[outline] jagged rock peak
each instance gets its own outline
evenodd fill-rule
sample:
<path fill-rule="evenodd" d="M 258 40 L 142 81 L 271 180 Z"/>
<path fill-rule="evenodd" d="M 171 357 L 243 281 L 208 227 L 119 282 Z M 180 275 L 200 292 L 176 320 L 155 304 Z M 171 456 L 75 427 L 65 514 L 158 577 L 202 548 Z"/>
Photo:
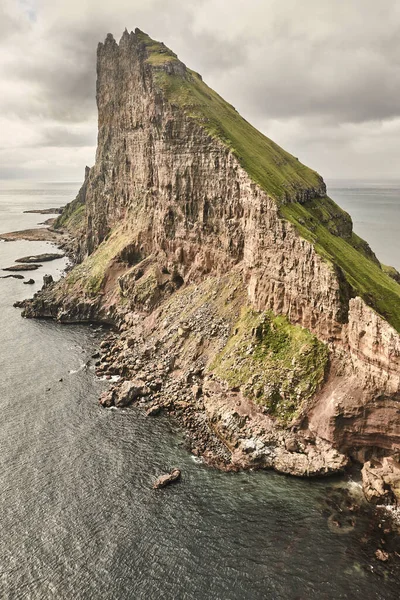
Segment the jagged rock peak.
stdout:
<path fill-rule="evenodd" d="M 106 37 L 104 42 L 99 42 L 99 46 L 103 46 L 107 44 L 117 45 L 118 46 L 127 41 L 133 41 L 137 43 L 141 42 L 145 45 L 150 45 L 154 48 L 158 46 L 165 49 L 166 52 L 176 55 L 171 51 L 167 48 L 163 42 L 157 42 L 151 38 L 148 34 L 137 28 L 133 31 L 129 32 L 126 27 L 118 43 L 112 33 L 107 33 Z"/>
<path fill-rule="evenodd" d="M 129 62 L 132 59 L 136 60 L 145 67 L 147 71 L 163 71 L 170 75 L 177 75 L 183 78 L 188 77 L 188 68 L 178 58 L 176 54 L 169 49 L 164 43 L 153 40 L 150 36 L 137 28 L 129 33 L 125 28 L 118 44 L 111 33 L 107 34 L 105 41 L 98 45 L 98 73 L 101 68 L 103 60 L 112 68 L 112 61 L 115 65 L 120 60 Z"/>
<path fill-rule="evenodd" d="M 108 44 L 115 45 L 116 43 L 116 42 L 112 33 L 108 33 L 105 40 L 104 44 L 100 43 L 99 42 L 99 46 L 107 45 Z"/>

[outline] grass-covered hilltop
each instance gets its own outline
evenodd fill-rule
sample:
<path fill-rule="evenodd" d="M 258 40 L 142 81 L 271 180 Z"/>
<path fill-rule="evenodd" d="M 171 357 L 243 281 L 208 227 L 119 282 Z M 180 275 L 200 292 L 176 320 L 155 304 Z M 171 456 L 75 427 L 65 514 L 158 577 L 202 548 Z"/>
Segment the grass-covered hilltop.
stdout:
<path fill-rule="evenodd" d="M 162 89 L 169 101 L 183 109 L 213 136 L 221 140 L 238 159 L 243 167 L 264 190 L 279 201 L 301 198 L 306 190 L 311 194 L 324 194 L 325 186 L 321 177 L 314 171 L 300 163 L 298 159 L 291 155 L 261 133 L 239 115 L 234 107 L 206 85 L 199 74 L 187 68 L 183 71 L 164 70 L 165 65 L 182 64 L 174 53 L 163 44 L 155 41 L 142 32 L 140 36 L 148 53 L 147 62 L 155 67 L 155 81 Z"/>
<path fill-rule="evenodd" d="M 121 375 L 121 379 L 100 401 L 105 406 L 125 406 L 140 397 L 149 414 L 171 411 L 190 432 L 192 449 L 207 462 L 234 468 L 258 466 L 304 477 L 342 471 L 351 457 L 372 467 L 368 459 L 392 459 L 400 444 L 400 274 L 393 268 L 381 265 L 367 243 L 355 234 L 350 216 L 329 198 L 322 178 L 249 124 L 236 110 L 205 84 L 200 75 L 187 68 L 167 47 L 138 30 L 124 33 L 118 44 L 110 34 L 98 47 L 97 68 L 98 142 L 95 165 L 85 171 L 85 181 L 76 199 L 67 206 L 55 226 L 70 233 L 75 266 L 60 283 L 48 286 L 24 305 L 26 316 L 46 316 L 65 322 L 101 321 L 112 324 L 119 332 L 107 343 L 97 373 L 108 376 Z M 384 497 L 390 501 L 398 488 L 385 482 Z"/>

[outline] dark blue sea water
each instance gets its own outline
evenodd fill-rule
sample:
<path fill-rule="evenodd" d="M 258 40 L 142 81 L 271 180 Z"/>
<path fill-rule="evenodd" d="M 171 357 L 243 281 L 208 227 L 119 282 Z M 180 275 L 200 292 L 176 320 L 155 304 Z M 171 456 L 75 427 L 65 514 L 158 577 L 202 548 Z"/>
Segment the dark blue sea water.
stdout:
<path fill-rule="evenodd" d="M 329 196 L 343 208 L 350 213 L 353 219 L 355 232 L 369 242 L 370 246 L 382 263 L 393 266 L 400 270 L 400 181 L 381 182 L 377 181 L 370 182 L 342 180 L 332 180 L 327 182 Z"/>
<path fill-rule="evenodd" d="M 95 378 L 91 356 L 104 332 L 95 327 L 64 326 L 47 321 L 24 320 L 12 305 L 15 300 L 30 296 L 33 289 L 14 279 L 0 279 L 0 599 L 5 600 L 218 600 L 337 600 L 341 599 L 394 600 L 399 597 L 399 579 L 391 564 L 385 566 L 373 558 L 378 543 L 376 519 L 367 505 L 351 524 L 351 515 L 341 514 L 337 508 L 346 490 L 355 502 L 363 503 L 359 483 L 348 478 L 314 481 L 298 480 L 267 472 L 223 474 L 198 463 L 182 448 L 183 436 L 167 418 L 147 419 L 140 409 L 106 410 L 99 407 L 97 398 L 106 383 Z M 0 232 L 32 227 L 49 216 L 22 214 L 25 209 L 61 205 L 73 198 L 79 185 L 71 184 L 0 183 Z M 388 234 L 379 235 L 381 222 L 393 222 L 394 196 L 389 203 L 381 195 L 381 218 L 370 241 L 380 257 L 386 246 L 385 261 L 399 266 L 395 234 L 388 249 Z M 355 214 L 358 232 L 364 221 L 374 229 L 369 207 L 362 213 L 362 192 L 332 187 L 331 196 Z M 49 243 L 0 242 L 0 268 L 10 265 L 17 257 L 51 250 Z M 151 488 L 156 476 L 175 465 L 183 470 L 182 483 L 158 493 Z M 33 274 L 38 289 L 42 275 L 47 272 L 59 277 L 65 263 L 55 260 Z M 372 192 L 365 193 L 367 207 Z"/>

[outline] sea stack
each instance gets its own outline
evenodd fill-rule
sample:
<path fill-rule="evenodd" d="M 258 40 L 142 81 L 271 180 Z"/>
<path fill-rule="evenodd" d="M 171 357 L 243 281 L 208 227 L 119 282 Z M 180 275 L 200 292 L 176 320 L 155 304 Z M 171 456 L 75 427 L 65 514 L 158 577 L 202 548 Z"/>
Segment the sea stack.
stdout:
<path fill-rule="evenodd" d="M 398 484 L 385 477 L 385 464 L 397 464 L 400 437 L 400 286 L 383 268 L 367 244 L 353 232 L 351 218 L 327 196 L 323 179 L 250 125 L 227 103 L 163 44 L 138 31 L 124 34 L 118 44 L 110 34 L 99 46 L 97 70 L 98 142 L 95 166 L 86 170 L 84 184 L 76 199 L 66 207 L 54 226 L 74 235 L 76 266 L 61 282 L 47 287 L 24 307 L 25 317 L 51 316 L 61 321 L 106 321 L 121 329 L 108 352 L 112 374 L 121 374 L 127 379 L 144 378 L 152 392 L 148 399 L 173 412 L 194 433 L 196 454 L 226 468 L 269 468 L 299 476 L 325 475 L 343 470 L 351 459 L 362 464 L 380 459 L 376 474 L 384 483 L 373 490 L 392 488 L 390 498 L 400 493 Z M 215 457 L 214 440 L 223 444 L 224 452 Z"/>

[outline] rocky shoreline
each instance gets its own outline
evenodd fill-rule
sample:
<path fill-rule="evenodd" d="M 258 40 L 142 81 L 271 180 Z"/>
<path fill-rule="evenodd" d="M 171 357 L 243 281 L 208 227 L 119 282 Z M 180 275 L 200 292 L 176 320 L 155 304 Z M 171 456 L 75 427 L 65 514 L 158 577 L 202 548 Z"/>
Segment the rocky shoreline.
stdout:
<path fill-rule="evenodd" d="M 240 388 L 230 385 L 213 372 L 209 360 L 227 344 L 235 315 L 229 304 L 225 316 L 219 312 L 219 288 L 229 295 L 233 303 L 241 303 L 243 290 L 237 279 L 227 276 L 217 280 L 208 280 L 200 286 L 190 286 L 177 291 L 163 304 L 151 312 L 119 310 L 106 314 L 98 300 L 60 305 L 55 294 L 59 284 L 50 283 L 32 299 L 18 304 L 23 310 L 23 316 L 52 318 L 64 323 L 83 322 L 99 322 L 112 324 L 118 331 L 102 342 L 101 355 L 96 364 L 98 375 L 110 379 L 114 377 L 120 378 L 100 400 L 104 406 L 125 406 L 136 402 L 152 415 L 162 410 L 176 418 L 187 433 L 187 447 L 205 462 L 224 470 L 267 468 L 297 476 L 318 476 L 343 472 L 349 462 L 347 457 L 307 428 L 298 427 L 301 419 L 290 427 L 280 424 L 264 407 L 249 400 Z M 210 294 L 209 301 L 196 306 L 199 296 L 203 298 Z"/>
<path fill-rule="evenodd" d="M 51 277 L 45 276 L 42 290 L 34 295 L 33 299 L 15 303 L 16 307 L 23 309 L 23 316 L 53 318 L 63 322 L 106 322 L 116 329 L 101 344 L 96 365 L 96 374 L 107 379 L 119 378 L 99 400 L 103 407 L 138 405 L 152 418 L 162 412 L 173 418 L 185 432 L 187 450 L 207 464 L 224 471 L 236 471 L 240 469 L 269 468 L 299 476 L 321 476 L 344 471 L 349 461 L 329 444 L 309 433 L 298 432 L 296 426 L 290 430 L 283 427 L 277 430 L 275 421 L 247 401 L 239 389 L 231 388 L 207 369 L 209 353 L 203 350 L 204 340 L 213 339 L 221 349 L 228 340 L 232 323 L 216 316 L 214 309 L 206 310 L 202 307 L 188 319 L 182 319 L 180 313 L 186 302 L 191 302 L 196 298 L 197 288 L 189 299 L 180 299 L 168 315 L 168 325 L 160 312 L 155 311 L 150 319 L 147 312 L 127 313 L 119 309 L 112 317 L 102 318 L 101 306 L 97 301 L 81 305 L 72 303 L 68 312 L 59 313 L 59 305 L 54 304 L 53 290 L 57 288 Z M 67 230 L 57 230 L 57 245 L 71 260 L 71 269 L 75 261 L 74 240 Z M 23 257 L 13 269 L 36 268 L 30 261 L 39 257 Z M 51 228 L 37 230 L 39 237 L 54 234 Z M 41 257 L 52 259 L 65 255 L 52 253 Z M 17 232 L 22 237 L 26 232 Z"/>
<path fill-rule="evenodd" d="M 277 433 L 276 423 L 271 424 L 268 431 L 269 417 L 260 411 L 254 416 L 254 409 L 238 390 L 232 389 L 207 371 L 205 356 L 199 350 L 199 337 L 217 337 L 221 346 L 228 340 L 230 324 L 212 316 L 206 312 L 191 319 L 180 319 L 170 328 L 161 336 L 156 324 L 163 314 L 156 314 L 151 317 L 144 313 L 119 313 L 114 316 L 114 327 L 100 344 L 99 350 L 93 357 L 97 376 L 110 381 L 110 388 L 102 394 L 98 401 L 105 408 L 135 406 L 146 412 L 147 418 L 156 418 L 160 414 L 167 414 L 185 434 L 185 449 L 210 467 L 228 472 L 250 469 L 272 468 L 280 472 L 300 476 L 322 476 L 345 472 L 349 466 L 349 460 L 322 440 L 318 440 L 310 433 L 298 432 L 296 426 L 290 429 L 283 428 Z M 398 521 L 382 507 L 378 506 L 371 521 L 371 531 L 361 542 L 369 556 L 374 547 L 375 571 L 394 568 L 400 554 Z M 345 486 L 341 491 L 333 487 L 332 497 L 326 499 L 328 526 L 339 533 L 347 533 L 356 527 L 358 515 L 363 515 L 366 508 L 353 497 Z M 56 284 L 46 276 L 41 294 L 51 293 Z M 190 337 L 196 337 L 197 341 L 191 354 L 187 355 L 185 347 Z M 176 476 L 172 473 L 159 477 L 154 485 L 168 483 Z M 224 430 L 219 425 L 225 420 L 229 421 L 228 426 L 230 434 L 229 443 Z M 25 310 L 32 309 L 32 301 L 25 301 L 17 305 Z M 87 321 L 85 310 L 79 319 L 79 306 L 73 320 Z M 230 398 L 229 406 L 219 404 L 216 400 Z M 64 251 L 74 247 L 71 238 L 68 244 L 62 246 Z M 182 352 L 185 356 L 184 369 L 180 358 Z M 324 446 L 320 455 L 316 451 L 319 445 Z M 376 502 L 382 501 L 382 495 L 376 494 Z M 393 497 L 385 492 L 387 500 L 393 501 Z M 174 336 L 173 345 L 166 341 Z M 70 250 L 69 255 L 72 261 L 74 253 Z M 232 414 L 232 396 L 235 409 Z M 65 314 L 64 322 L 70 321 Z"/>
<path fill-rule="evenodd" d="M 59 230 L 52 228 L 56 219 L 49 219 L 47 222 L 43 223 L 43 227 L 4 233 L 0 235 L 0 240 L 4 242 L 23 241 L 29 241 L 50 242 L 59 250 L 63 252 L 48 252 L 37 255 L 24 256 L 15 260 L 15 264 L 1 269 L 4 271 L 16 272 L 37 270 L 41 266 L 40 262 L 47 262 L 60 259 L 67 256 L 71 264 L 74 260 L 74 241 L 70 233 L 66 230 Z M 62 208 L 58 209 L 53 208 L 49 209 L 41 209 L 25 211 L 25 213 L 44 214 L 61 214 Z M 0 277 L 5 278 L 12 277 L 20 279 L 24 278 L 23 276 L 11 275 Z M 34 280 L 30 279 L 27 283 L 34 283 Z M 70 265 L 67 269 L 72 267 Z"/>
<path fill-rule="evenodd" d="M 108 379 L 116 376 L 120 377 L 119 381 L 111 386 L 99 399 L 101 405 L 108 408 L 114 406 L 120 408 L 135 404 L 144 410 L 149 417 L 153 417 L 163 412 L 174 418 L 185 433 L 185 448 L 194 455 L 202 458 L 204 463 L 226 471 L 239 469 L 231 462 L 231 455 L 226 447 L 207 425 L 204 413 L 201 370 L 191 369 L 178 379 L 174 379 L 171 375 L 175 358 L 171 355 L 162 357 L 154 355 L 148 350 L 144 355 L 138 351 L 139 339 L 136 340 L 137 346 L 131 355 L 132 367 L 129 374 L 133 379 L 127 377 L 127 369 L 121 354 L 123 338 L 112 332 L 100 345 L 99 358 L 96 363 L 96 375 Z M 130 345 L 133 338 L 129 338 Z"/>
<path fill-rule="evenodd" d="M 204 357 L 192 363 L 188 361 L 184 368 L 179 356 L 180 344 L 168 349 L 162 342 L 150 343 L 146 335 L 134 335 L 131 329 L 127 333 L 111 334 L 102 343 L 100 356 L 96 363 L 96 375 L 107 378 L 121 377 L 100 399 L 101 405 L 123 407 L 134 403 L 143 408 L 148 415 L 155 415 L 162 411 L 172 416 L 186 432 L 186 448 L 208 464 L 226 471 L 245 469 L 273 468 L 280 472 L 300 476 L 319 476 L 343 472 L 349 461 L 328 444 L 309 433 L 305 435 L 282 427 L 278 432 L 275 423 L 260 410 L 255 410 L 238 391 L 230 390 L 226 384 L 207 372 Z M 225 432 L 220 425 L 227 420 Z M 217 402 L 229 397 L 228 403 Z"/>
<path fill-rule="evenodd" d="M 110 382 L 109 387 L 99 398 L 99 403 L 105 408 L 137 408 L 145 412 L 149 419 L 162 414 L 168 415 L 185 435 L 184 448 L 208 466 L 227 472 L 236 472 L 243 469 L 258 469 L 273 468 L 278 471 L 303 477 L 342 474 L 353 469 L 345 457 L 336 453 L 340 461 L 334 468 L 311 472 L 294 472 L 291 455 L 304 456 L 304 447 L 296 436 L 296 426 L 291 431 L 282 429 L 281 435 L 275 438 L 275 448 L 281 448 L 289 460 L 279 468 L 268 461 L 255 440 L 251 419 L 244 418 L 237 429 L 238 438 L 229 449 L 224 439 L 218 435 L 218 426 L 214 429 L 212 419 L 207 411 L 207 404 L 214 387 L 224 385 L 206 372 L 204 361 L 200 360 L 185 370 L 179 366 L 180 343 L 175 343 L 172 350 L 166 351 L 162 343 L 155 340 L 143 326 L 144 315 L 130 316 L 130 320 L 120 319 L 100 343 L 98 351 L 92 355 L 96 376 Z M 368 559 L 373 561 L 372 569 L 377 573 L 395 569 L 400 557 L 400 524 L 395 515 L 382 506 L 377 506 L 372 509 L 370 529 L 360 541 Z M 324 501 L 328 527 L 338 534 L 346 534 L 356 529 L 358 518 L 364 516 L 372 508 L 366 506 L 359 494 L 354 494 L 346 483 L 348 474 L 341 487 L 333 484 L 331 494 Z M 163 487 L 181 477 L 173 472 L 160 476 L 154 483 L 154 488 Z M 178 337 L 183 341 L 189 337 L 194 323 L 189 322 L 184 327 L 179 327 Z M 43 291 L 50 291 L 55 284 L 46 279 Z M 228 389 L 225 385 L 221 392 L 222 396 L 239 393 Z M 23 302 L 18 305 L 25 310 L 28 303 Z M 206 328 L 216 327 L 215 323 L 207 323 Z M 315 444 L 316 440 L 303 440 Z M 243 397 L 235 402 L 245 402 Z M 82 322 L 86 321 L 83 314 Z M 315 455 L 312 459 L 315 465 Z"/>
<path fill-rule="evenodd" d="M 162 412 L 175 419 L 186 434 L 186 448 L 208 465 L 227 471 L 243 469 L 273 469 L 279 472 L 302 477 L 324 476 L 344 472 L 350 463 L 349 456 L 339 451 L 328 441 L 318 436 L 307 427 L 307 404 L 291 426 L 280 425 L 263 406 L 250 401 L 242 388 L 233 386 L 218 377 L 210 366 L 210 358 L 224 348 L 230 338 L 235 317 L 229 305 L 225 317 L 218 312 L 219 297 L 224 289 L 233 306 L 242 302 L 242 290 L 237 278 L 227 276 L 175 291 L 170 298 L 151 311 L 129 310 L 120 306 L 115 310 L 104 311 L 104 295 L 76 303 L 73 296 L 67 306 L 57 293 L 61 286 L 46 279 L 44 288 L 31 299 L 17 304 L 23 311 L 23 316 L 52 318 L 64 323 L 91 322 L 108 323 L 115 330 L 102 342 L 96 362 L 96 375 L 113 381 L 109 390 L 102 395 L 100 402 L 104 407 L 136 405 L 144 409 L 150 418 Z M 385 491 L 374 502 L 395 502 L 396 498 L 385 484 L 376 489 Z"/>

